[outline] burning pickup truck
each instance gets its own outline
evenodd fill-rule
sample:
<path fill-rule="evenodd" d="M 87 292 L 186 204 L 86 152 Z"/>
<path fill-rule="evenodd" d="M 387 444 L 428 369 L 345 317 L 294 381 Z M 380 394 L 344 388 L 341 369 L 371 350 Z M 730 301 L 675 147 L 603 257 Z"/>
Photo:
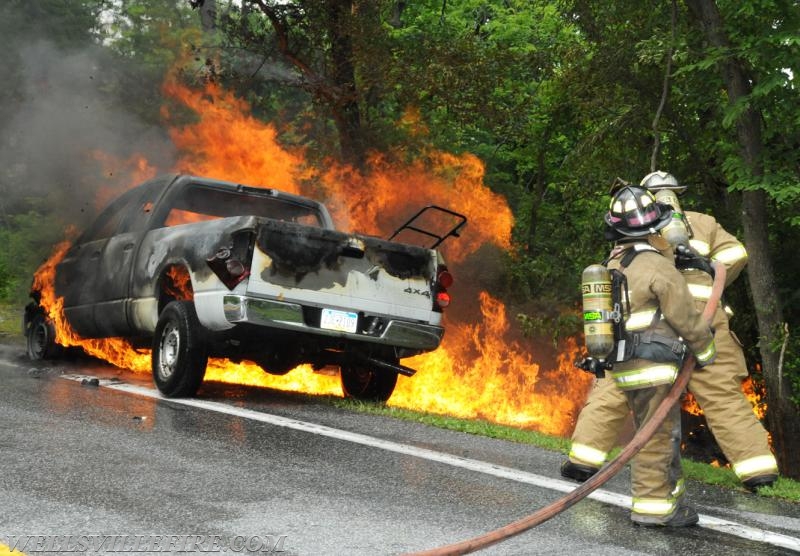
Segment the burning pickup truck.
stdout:
<path fill-rule="evenodd" d="M 425 208 L 443 211 L 456 220 L 440 235 L 416 226 L 414 217 L 401 227 L 435 239 L 430 247 L 337 231 L 325 206 L 317 201 L 284 192 L 186 175 L 167 175 L 146 182 L 113 201 L 69 249 L 55 269 L 55 296 L 62 298 L 65 321 L 84 339 L 122 337 L 138 347 L 152 347 L 152 375 L 157 388 L 167 397 L 194 396 L 202 383 L 209 356 L 253 361 L 269 373 L 284 374 L 300 364 L 310 364 L 316 369 L 338 367 L 345 396 L 384 402 L 392 395 L 399 374 L 412 376 L 415 371 L 399 363 L 400 359 L 437 349 L 443 336 L 442 311 L 449 303 L 447 289 L 453 282 L 437 246 L 448 237 L 457 236 L 467 221 L 463 215 L 435 206 Z M 54 325 L 39 304 L 40 292 L 35 291 L 23 317 L 30 359 L 47 359 L 57 354 Z"/>

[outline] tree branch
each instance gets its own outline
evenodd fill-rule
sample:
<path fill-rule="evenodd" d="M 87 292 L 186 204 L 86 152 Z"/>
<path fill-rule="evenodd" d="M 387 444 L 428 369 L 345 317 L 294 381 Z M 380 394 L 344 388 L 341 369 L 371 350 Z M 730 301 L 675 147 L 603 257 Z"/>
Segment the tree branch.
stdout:
<path fill-rule="evenodd" d="M 654 137 L 654 144 L 651 156 L 650 171 L 652 172 L 656 170 L 658 153 L 660 148 L 660 135 L 658 129 L 659 121 L 668 97 L 670 81 L 671 65 L 676 33 L 677 7 L 676 0 L 672 0 L 671 21 L 671 41 L 666 56 L 666 64 L 661 97 L 652 125 Z"/>
<path fill-rule="evenodd" d="M 287 26 L 274 7 L 267 4 L 265 0 L 252 0 L 261 10 L 270 21 L 277 38 L 279 52 L 293 65 L 297 68 L 310 84 L 310 87 L 315 93 L 329 101 L 335 102 L 339 100 L 339 96 L 329 89 L 331 88 L 324 84 L 325 80 L 303 61 L 290 49 Z"/>
<path fill-rule="evenodd" d="M 779 356 L 777 370 L 779 390 L 778 397 L 783 397 L 783 376 L 782 372 L 783 368 L 785 353 L 789 339 L 789 327 L 787 322 L 783 322 L 783 327 L 784 337 L 782 345 Z"/>

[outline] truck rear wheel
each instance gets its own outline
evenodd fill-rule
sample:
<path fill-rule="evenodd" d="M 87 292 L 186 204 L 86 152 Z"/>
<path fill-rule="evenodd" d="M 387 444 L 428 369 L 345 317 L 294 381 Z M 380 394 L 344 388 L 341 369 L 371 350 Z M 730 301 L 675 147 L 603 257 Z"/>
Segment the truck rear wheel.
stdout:
<path fill-rule="evenodd" d="M 53 359 L 59 356 L 61 351 L 60 347 L 55 341 L 56 334 L 54 325 L 43 313 L 37 312 L 27 324 L 25 332 L 27 344 L 27 351 L 28 357 L 32 360 L 42 360 Z"/>
<path fill-rule="evenodd" d="M 398 377 L 397 373 L 374 370 L 362 364 L 342 365 L 340 373 L 342 388 L 345 397 L 364 401 L 385 402 L 390 398 L 395 388 Z"/>
<path fill-rule="evenodd" d="M 184 301 L 172 301 L 164 308 L 157 323 L 152 353 L 152 370 L 154 382 L 161 393 L 168 397 L 189 397 L 195 395 L 201 384 L 205 373 L 208 358 L 206 349 L 202 336 L 202 328 L 199 322 L 192 302 Z"/>

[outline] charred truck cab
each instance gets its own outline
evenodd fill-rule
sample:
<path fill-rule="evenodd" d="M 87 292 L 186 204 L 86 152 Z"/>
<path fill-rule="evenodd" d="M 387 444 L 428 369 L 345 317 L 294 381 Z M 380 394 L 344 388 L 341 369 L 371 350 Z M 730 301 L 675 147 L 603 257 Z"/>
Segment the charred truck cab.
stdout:
<path fill-rule="evenodd" d="M 438 240 L 426 247 L 337 231 L 324 204 L 280 191 L 184 175 L 159 176 L 131 190 L 110 204 L 78 239 L 55 268 L 55 294 L 64 298 L 64 315 L 69 325 L 83 338 L 121 337 L 152 346 L 152 368 L 155 384 L 165 396 L 192 396 L 200 388 L 209 356 L 253 361 L 269 373 L 284 374 L 303 362 L 317 368 L 339 366 L 345 396 L 383 402 L 391 396 L 399 374 L 414 375 L 414 370 L 400 364 L 400 359 L 436 349 L 443 338 L 442 309 L 450 303 L 447 291 L 453 280 L 437 247 L 448 236 L 457 236 L 467 221 L 462 215 L 439 207 L 425 207 L 442 212 L 455 223 L 440 235 L 415 227 L 413 218 L 402 227 Z M 48 358 L 58 353 L 52 327 L 39 306 L 39 292 L 32 292 L 33 302 L 26 308 L 25 325 L 31 359 Z"/>

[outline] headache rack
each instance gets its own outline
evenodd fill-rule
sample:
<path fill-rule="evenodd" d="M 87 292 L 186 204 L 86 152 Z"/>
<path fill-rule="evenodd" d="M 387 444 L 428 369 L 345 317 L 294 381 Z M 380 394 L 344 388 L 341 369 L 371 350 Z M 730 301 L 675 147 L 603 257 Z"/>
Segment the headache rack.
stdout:
<path fill-rule="evenodd" d="M 462 229 L 467 224 L 467 219 L 464 215 L 436 205 L 429 205 L 420 210 L 392 233 L 388 240 L 392 240 L 405 230 L 407 230 L 418 233 L 435 240 L 432 245 L 427 246 L 428 249 L 433 249 L 437 247 L 449 237 L 459 237 Z M 423 220 L 423 215 L 428 211 L 439 212 L 445 214 L 445 218 L 452 217 L 451 222 L 456 222 L 442 228 L 446 231 L 441 233 L 430 229 L 421 227 L 417 222 Z"/>

